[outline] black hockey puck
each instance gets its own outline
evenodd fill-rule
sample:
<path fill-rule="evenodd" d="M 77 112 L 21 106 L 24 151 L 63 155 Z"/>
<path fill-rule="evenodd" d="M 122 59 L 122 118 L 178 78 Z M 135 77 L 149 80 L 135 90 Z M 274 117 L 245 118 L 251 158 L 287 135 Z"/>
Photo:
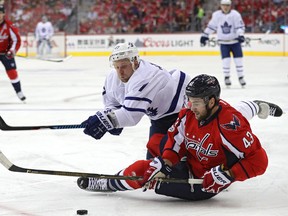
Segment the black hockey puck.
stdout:
<path fill-rule="evenodd" d="M 88 210 L 80 209 L 81 210 L 77 210 L 77 215 L 87 215 L 88 214 Z"/>

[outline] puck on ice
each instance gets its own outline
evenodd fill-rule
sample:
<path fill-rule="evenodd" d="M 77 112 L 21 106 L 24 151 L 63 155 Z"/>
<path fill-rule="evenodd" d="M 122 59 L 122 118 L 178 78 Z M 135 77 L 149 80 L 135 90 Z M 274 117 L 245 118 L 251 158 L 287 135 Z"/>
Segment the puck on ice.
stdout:
<path fill-rule="evenodd" d="M 87 215 L 88 214 L 88 210 L 81 209 L 83 210 L 77 210 L 77 215 Z"/>

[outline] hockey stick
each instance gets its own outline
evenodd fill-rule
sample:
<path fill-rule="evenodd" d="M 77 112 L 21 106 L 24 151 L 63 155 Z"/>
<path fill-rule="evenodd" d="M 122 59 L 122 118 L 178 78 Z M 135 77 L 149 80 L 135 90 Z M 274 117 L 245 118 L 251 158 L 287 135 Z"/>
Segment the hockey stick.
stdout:
<path fill-rule="evenodd" d="M 23 130 L 32 130 L 49 129 L 72 129 L 85 128 L 85 126 L 81 124 L 67 125 L 50 125 L 36 126 L 10 126 L 5 122 L 1 116 L 0 117 L 0 129 L 6 131 Z"/>
<path fill-rule="evenodd" d="M 55 62 L 57 63 L 66 61 L 71 58 L 72 58 L 72 55 L 70 55 L 64 58 L 60 59 L 61 58 L 57 59 L 54 59 L 50 58 L 52 59 L 46 58 L 34 58 L 26 56 L 18 55 L 14 55 L 17 57 L 18 57 L 31 60 L 40 60 L 44 61 Z M 6 53 L 0 53 L 0 55 L 6 55 Z"/>
<path fill-rule="evenodd" d="M 246 37 L 245 40 L 246 42 L 255 41 L 261 41 L 265 39 L 271 32 L 271 30 L 268 30 L 266 31 L 264 36 L 260 38 L 254 38 Z M 236 42 L 239 40 L 236 38 L 232 40 L 216 40 L 219 42 Z"/>
<path fill-rule="evenodd" d="M 0 151 L 0 163 L 10 171 L 14 172 L 18 172 L 36 174 L 40 174 L 53 175 L 62 176 L 83 177 L 92 177 L 104 179 L 110 179 L 129 180 L 133 180 L 138 181 L 136 180 L 140 180 L 143 178 L 140 176 L 127 176 L 109 175 L 93 173 L 77 172 L 61 171 L 49 170 L 33 169 L 25 168 L 17 166 L 14 164 Z M 158 180 L 163 182 L 178 183 L 201 184 L 202 184 L 203 179 L 185 179 L 165 178 L 158 178 Z"/>
<path fill-rule="evenodd" d="M 18 57 L 24 58 L 26 59 L 39 60 L 53 62 L 59 62 L 57 63 L 66 61 L 71 58 L 72 58 L 72 55 L 70 55 L 62 59 L 54 59 L 50 58 L 52 59 L 46 58 L 33 58 L 25 56 L 19 55 L 15 55 Z"/>

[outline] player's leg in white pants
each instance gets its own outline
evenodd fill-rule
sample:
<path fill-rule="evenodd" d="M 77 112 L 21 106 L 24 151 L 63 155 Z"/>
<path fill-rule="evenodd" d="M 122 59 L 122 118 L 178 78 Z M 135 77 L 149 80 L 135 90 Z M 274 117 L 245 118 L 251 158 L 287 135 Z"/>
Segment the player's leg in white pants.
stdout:
<path fill-rule="evenodd" d="M 222 59 L 222 67 L 224 75 L 225 83 L 226 86 L 230 86 L 231 85 L 230 74 L 230 70 L 231 58 L 229 57 Z"/>
<path fill-rule="evenodd" d="M 236 57 L 238 58 L 234 58 L 234 62 L 236 67 L 236 70 L 239 81 L 242 86 L 246 85 L 246 83 L 244 79 L 244 72 L 243 61 L 243 57 Z"/>
<path fill-rule="evenodd" d="M 247 120 L 251 120 L 254 116 L 258 114 L 259 110 L 259 105 L 252 101 L 241 101 L 234 106 L 236 110 L 238 110 Z"/>

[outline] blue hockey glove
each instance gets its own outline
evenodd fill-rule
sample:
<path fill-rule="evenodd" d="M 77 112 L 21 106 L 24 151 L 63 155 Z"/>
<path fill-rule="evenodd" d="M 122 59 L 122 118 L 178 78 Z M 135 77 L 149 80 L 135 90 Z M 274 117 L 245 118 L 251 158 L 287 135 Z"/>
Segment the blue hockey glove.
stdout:
<path fill-rule="evenodd" d="M 108 130 L 109 133 L 113 135 L 120 135 L 122 132 L 123 128 L 115 128 L 111 130 Z M 110 114 L 113 113 L 113 109 L 109 108 L 106 108 L 104 111 L 104 112 L 107 116 L 110 112 Z"/>
<path fill-rule="evenodd" d="M 172 171 L 171 167 L 169 165 L 165 164 L 164 160 L 159 156 L 157 157 L 156 157 L 150 162 L 149 167 L 145 172 L 143 176 L 143 179 L 141 183 L 143 186 L 145 191 L 150 188 L 150 184 L 154 179 L 158 178 L 162 178 L 168 176 Z"/>
<path fill-rule="evenodd" d="M 210 39 L 206 36 L 201 36 L 200 41 L 201 46 L 205 46 L 207 41 Z"/>
<path fill-rule="evenodd" d="M 236 39 L 241 43 L 245 42 L 245 37 L 244 36 L 240 36 Z"/>
<path fill-rule="evenodd" d="M 224 170 L 223 165 L 219 165 L 215 167 L 214 167 L 209 171 L 204 174 L 204 177 L 202 185 L 203 185 L 203 189 L 202 190 L 209 193 L 218 193 L 229 186 L 234 180 L 230 173 L 226 170 Z"/>
<path fill-rule="evenodd" d="M 108 131 L 110 134 L 115 135 L 120 135 L 122 132 L 123 128 L 115 128 L 113 129 Z"/>
<path fill-rule="evenodd" d="M 85 126 L 84 133 L 96 139 L 101 139 L 102 136 L 109 130 L 115 129 L 114 128 L 114 127 L 107 115 L 103 112 L 99 111 L 94 115 L 89 117 L 86 121 L 82 122 L 82 126 L 83 124 Z"/>

